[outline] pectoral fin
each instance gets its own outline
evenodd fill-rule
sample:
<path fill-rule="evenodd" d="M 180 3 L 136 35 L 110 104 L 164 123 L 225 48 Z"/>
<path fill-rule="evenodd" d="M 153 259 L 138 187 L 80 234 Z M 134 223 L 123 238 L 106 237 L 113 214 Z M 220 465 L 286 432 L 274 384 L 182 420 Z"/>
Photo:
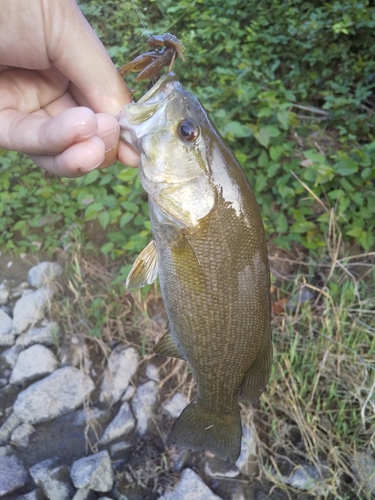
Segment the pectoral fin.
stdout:
<path fill-rule="evenodd" d="M 145 286 L 154 282 L 158 274 L 158 261 L 156 249 L 153 239 L 144 249 L 136 259 L 126 281 L 126 289 L 140 288 Z"/>
<path fill-rule="evenodd" d="M 180 352 L 178 347 L 174 341 L 169 331 L 168 330 L 154 347 L 153 351 L 158 354 L 166 356 L 173 357 L 181 359 L 185 359 Z"/>
<path fill-rule="evenodd" d="M 240 400 L 246 403 L 250 403 L 258 399 L 266 385 L 270 374 L 272 362 L 272 345 L 270 335 L 265 343 L 264 347 L 260 351 L 257 358 L 246 373 L 241 386 L 240 395 Z"/>

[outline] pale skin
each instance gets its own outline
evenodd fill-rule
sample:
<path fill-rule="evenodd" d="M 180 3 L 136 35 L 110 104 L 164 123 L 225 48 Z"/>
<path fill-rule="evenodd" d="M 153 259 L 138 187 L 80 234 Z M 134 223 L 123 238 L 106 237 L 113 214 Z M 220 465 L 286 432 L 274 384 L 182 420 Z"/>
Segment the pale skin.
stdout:
<path fill-rule="evenodd" d="M 119 139 L 119 126 L 115 116 L 125 104 L 132 101 L 128 88 L 114 66 L 105 49 L 73 0 L 0 0 L 0 148 L 26 153 L 40 167 L 59 176 L 78 177 L 94 169 L 109 166 L 118 159 L 125 165 L 138 166 L 138 154 Z"/>

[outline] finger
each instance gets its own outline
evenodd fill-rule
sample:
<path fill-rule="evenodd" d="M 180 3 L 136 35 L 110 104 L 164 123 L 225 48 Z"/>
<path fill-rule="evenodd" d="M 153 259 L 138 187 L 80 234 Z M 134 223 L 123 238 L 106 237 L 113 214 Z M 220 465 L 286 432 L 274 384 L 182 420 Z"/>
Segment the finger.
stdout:
<path fill-rule="evenodd" d="M 124 142 L 120 140 L 118 150 L 118 160 L 125 165 L 133 167 L 138 167 L 140 158 L 139 154 L 135 151 L 127 144 Z"/>
<path fill-rule="evenodd" d="M 93 136 L 87 140 L 74 144 L 60 154 L 56 155 L 29 155 L 34 162 L 43 169 L 59 176 L 68 177 L 78 177 L 87 173 L 101 165 L 105 160 L 105 147 L 104 143 L 100 138 Z"/>
<path fill-rule="evenodd" d="M 96 133 L 98 125 L 96 115 L 89 108 L 71 108 L 66 110 L 54 117 L 41 116 L 37 114 L 29 114 L 10 109 L 6 109 L 0 112 L 0 146 L 4 148 L 18 151 L 30 154 L 55 154 L 60 153 L 74 143 L 84 140 Z"/>
<path fill-rule="evenodd" d="M 126 103 L 131 101 L 131 97 L 127 87 L 112 62 L 105 49 L 84 17 L 74 0 L 56 1 L 43 2 L 44 7 L 45 25 L 49 59 L 78 89 L 77 95 L 73 92 L 74 97 L 80 102 L 80 95 L 95 112 L 105 112 L 115 115 Z M 55 23 L 58 18 L 59 24 Z"/>

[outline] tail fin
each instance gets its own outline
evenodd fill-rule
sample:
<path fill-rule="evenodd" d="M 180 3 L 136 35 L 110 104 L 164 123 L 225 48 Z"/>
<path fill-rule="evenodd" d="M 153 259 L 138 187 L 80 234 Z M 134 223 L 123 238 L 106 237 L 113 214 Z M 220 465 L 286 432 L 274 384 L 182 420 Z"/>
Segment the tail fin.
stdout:
<path fill-rule="evenodd" d="M 205 408 L 196 397 L 183 411 L 172 427 L 171 436 L 174 441 L 179 444 L 197 450 L 207 450 L 213 453 L 219 458 L 233 462 L 237 461 L 241 448 L 241 440 L 242 432 L 239 408 L 228 414 L 222 414 L 211 411 Z"/>

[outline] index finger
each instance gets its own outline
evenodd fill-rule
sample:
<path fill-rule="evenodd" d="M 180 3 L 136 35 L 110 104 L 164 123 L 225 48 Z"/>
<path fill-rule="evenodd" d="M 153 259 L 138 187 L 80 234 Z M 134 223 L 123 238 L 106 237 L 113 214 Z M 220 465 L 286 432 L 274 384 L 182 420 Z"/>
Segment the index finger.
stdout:
<path fill-rule="evenodd" d="M 49 0 L 43 2 L 47 47 L 49 59 L 78 89 L 75 97 L 79 104 L 87 105 L 96 112 L 104 112 L 116 115 L 124 105 L 132 100 L 128 88 L 111 60 L 104 47 L 83 15 L 74 0 Z"/>

